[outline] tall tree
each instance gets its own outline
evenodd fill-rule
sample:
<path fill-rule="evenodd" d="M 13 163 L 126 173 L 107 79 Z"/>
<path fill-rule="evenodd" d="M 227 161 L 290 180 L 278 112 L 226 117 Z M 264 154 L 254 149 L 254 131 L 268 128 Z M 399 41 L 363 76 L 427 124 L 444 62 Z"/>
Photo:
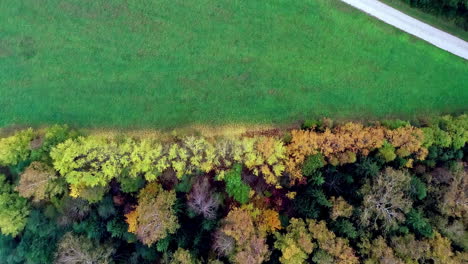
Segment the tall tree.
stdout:
<path fill-rule="evenodd" d="M 316 246 L 316 244 L 312 242 L 312 237 L 309 231 L 308 231 L 306 223 L 302 219 L 292 218 L 287 228 L 286 229 L 286 233 L 275 233 L 276 240 L 274 244 L 275 248 L 281 251 L 282 255 L 279 259 L 281 263 L 286 264 L 297 264 L 306 263 L 307 258 L 313 251 Z"/>
<path fill-rule="evenodd" d="M 361 223 L 365 226 L 369 226 L 376 229 L 382 226 L 384 231 L 388 231 L 404 221 L 406 213 L 411 209 L 412 202 L 407 193 L 409 189 L 411 178 L 407 172 L 395 170 L 391 168 L 387 168 L 370 182 L 368 182 L 362 187 L 361 192 L 364 196 L 363 201 L 363 206 L 361 214 Z"/>
<path fill-rule="evenodd" d="M 109 244 L 100 244 L 96 243 L 89 239 L 85 237 L 75 235 L 71 233 L 66 233 L 59 242 L 54 263 L 59 264 L 93 263 L 108 264 L 112 263 L 112 257 L 116 250 Z"/>
<path fill-rule="evenodd" d="M 178 221 L 173 208 L 176 198 L 175 191 L 166 191 L 157 183 L 154 182 L 149 184 L 140 191 L 138 198 L 138 205 L 136 209 L 136 230 L 135 232 L 139 240 L 144 244 L 151 245 L 159 240 L 164 238 L 169 234 L 174 234 L 179 227 Z"/>
<path fill-rule="evenodd" d="M 228 258 L 234 263 L 247 263 L 260 264 L 267 260 L 268 260 L 270 253 L 266 241 L 266 233 L 261 232 L 257 226 L 253 217 L 249 211 L 243 208 L 235 208 L 231 210 L 223 221 L 221 228 L 217 231 L 221 233 L 215 239 L 223 239 L 223 241 L 215 241 L 214 244 L 217 248 L 229 253 Z M 235 242 L 231 252 L 228 247 L 230 238 Z M 218 247 L 224 244 L 223 248 Z"/>
<path fill-rule="evenodd" d="M 188 206 L 191 210 L 197 214 L 201 214 L 208 219 L 214 219 L 216 216 L 216 212 L 220 204 L 220 197 L 215 193 L 211 190 L 210 182 L 207 177 L 200 177 L 195 183 L 192 187 L 191 191 L 188 195 L 188 201 L 187 199 Z"/>

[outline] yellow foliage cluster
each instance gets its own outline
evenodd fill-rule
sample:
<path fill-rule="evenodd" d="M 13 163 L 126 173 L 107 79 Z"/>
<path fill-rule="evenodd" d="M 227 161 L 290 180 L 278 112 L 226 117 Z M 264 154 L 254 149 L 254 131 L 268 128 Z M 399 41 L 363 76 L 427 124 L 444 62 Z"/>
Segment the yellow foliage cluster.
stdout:
<path fill-rule="evenodd" d="M 295 198 L 297 194 L 297 192 L 288 191 L 290 192 L 286 193 L 286 197 L 290 199 L 291 200 L 295 199 Z"/>
<path fill-rule="evenodd" d="M 70 186 L 70 190 L 69 195 L 74 198 L 78 198 L 80 194 L 81 190 L 78 185 L 71 184 Z"/>
<path fill-rule="evenodd" d="M 270 137 L 222 139 L 212 142 L 205 138 L 192 136 L 184 138 L 181 144 L 176 143 L 172 144 L 168 151 L 168 159 L 169 164 L 175 171 L 177 176 L 180 177 L 186 173 L 190 173 L 198 169 L 207 172 L 214 170 L 222 176 L 224 171 L 231 168 L 234 163 L 242 163 L 256 175 L 262 174 L 268 184 L 278 184 L 278 178 L 285 171 L 286 148 L 281 140 Z"/>
<path fill-rule="evenodd" d="M 227 139 L 220 139 L 217 144 L 216 149 L 215 169 L 220 175 L 221 179 L 223 176 L 223 172 L 231 167 L 235 163 L 239 163 L 244 165 L 253 172 L 253 174 L 258 176 L 261 174 L 267 183 L 271 184 L 278 185 L 278 178 L 282 175 L 285 170 L 285 163 L 287 159 L 287 152 L 284 143 L 279 139 L 272 137 L 256 137 L 252 138 L 248 137 L 243 138 Z"/>
<path fill-rule="evenodd" d="M 263 211 L 263 213 L 259 218 L 259 229 L 265 231 L 263 232 L 271 233 L 277 230 L 281 229 L 281 223 L 279 217 L 279 213 L 274 210 L 268 209 Z"/>
<path fill-rule="evenodd" d="M 95 203 L 100 201 L 108 190 L 109 186 L 97 186 L 91 187 L 81 184 L 70 184 L 69 188 L 70 190 L 69 195 L 74 198 L 81 198 L 91 203 Z"/>
<path fill-rule="evenodd" d="M 281 229 L 281 223 L 279 218 L 279 214 L 277 211 L 270 209 L 264 209 L 253 206 L 253 204 L 243 205 L 242 208 L 248 211 L 253 218 L 253 223 L 256 228 L 263 234 L 261 235 L 266 235 L 267 233 L 271 233 L 277 230 Z"/>
<path fill-rule="evenodd" d="M 421 129 L 410 126 L 403 127 L 393 130 L 380 126 L 376 126 L 364 127 L 362 124 L 349 122 L 332 130 L 327 129 L 323 132 L 296 130 L 291 131 L 292 138 L 291 143 L 287 146 L 287 150 L 289 158 L 286 164 L 287 170 L 290 174 L 292 180 L 298 180 L 302 178 L 300 166 L 308 156 L 321 152 L 330 164 L 335 165 L 355 162 L 356 154 L 367 155 L 372 151 L 381 147 L 387 141 L 397 148 L 397 154 L 401 157 L 405 157 L 411 154 L 416 154 L 417 159 L 424 159 L 427 154 L 427 149 L 423 147 L 424 136 Z"/>
<path fill-rule="evenodd" d="M 271 137 L 263 137 L 258 140 L 256 144 L 256 148 L 260 154 L 259 156 L 263 162 L 260 162 L 254 170 L 254 173 L 258 167 L 264 177 L 267 183 L 273 184 L 277 184 L 277 177 L 281 175 L 285 169 L 285 165 L 284 163 L 286 156 L 286 148 L 281 141 Z"/>
<path fill-rule="evenodd" d="M 0 138 L 0 166 L 4 166 L 15 165 L 19 162 L 26 159 L 31 151 L 30 144 L 34 137 L 34 132 L 30 127 L 29 129 L 23 130 L 9 137 Z"/>
<path fill-rule="evenodd" d="M 125 220 L 128 225 L 128 232 L 136 234 L 137 229 L 138 225 L 137 218 L 138 220 L 138 214 L 137 210 L 134 210 L 126 214 L 125 215 Z"/>
<path fill-rule="evenodd" d="M 139 174 L 141 174 L 148 180 L 155 180 L 163 171 L 169 167 L 168 165 L 167 158 L 163 153 L 163 148 L 162 144 L 153 141 L 148 139 L 144 139 L 137 143 L 132 143 L 131 141 L 127 141 L 127 143 L 131 149 L 129 156 L 129 162 L 134 166 L 130 166 L 129 173 L 130 175 L 135 177 Z"/>
<path fill-rule="evenodd" d="M 422 160 L 426 157 L 428 153 L 427 149 L 423 147 L 424 141 L 424 135 L 423 131 L 419 128 L 414 127 L 410 126 L 405 126 L 393 130 L 385 129 L 385 136 L 386 140 L 396 148 L 397 148 L 396 153 L 399 157 L 406 157 L 412 154 L 416 154 L 416 159 Z"/>

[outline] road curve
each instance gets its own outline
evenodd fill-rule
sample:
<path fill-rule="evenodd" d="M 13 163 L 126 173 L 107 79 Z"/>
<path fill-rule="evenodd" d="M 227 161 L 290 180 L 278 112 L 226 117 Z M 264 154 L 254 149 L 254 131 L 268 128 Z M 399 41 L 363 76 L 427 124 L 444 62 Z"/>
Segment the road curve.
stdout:
<path fill-rule="evenodd" d="M 458 56 L 468 60 L 468 42 L 447 33 L 420 21 L 409 16 L 385 4 L 376 0 L 340 0 L 373 16 L 382 21 L 430 43 L 433 45 L 438 47 Z"/>

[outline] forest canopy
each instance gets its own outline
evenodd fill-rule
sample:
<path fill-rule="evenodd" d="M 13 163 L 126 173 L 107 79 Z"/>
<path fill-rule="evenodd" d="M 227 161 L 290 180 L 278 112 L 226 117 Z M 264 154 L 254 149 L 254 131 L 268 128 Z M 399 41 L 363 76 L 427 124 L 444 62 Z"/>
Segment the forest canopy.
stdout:
<path fill-rule="evenodd" d="M 176 135 L 170 134 L 159 137 L 96 134 L 83 132 L 61 125 L 40 129 L 24 129 L 3 136 L 0 141 L 0 258 L 6 263 L 297 263 L 466 263 L 468 259 L 467 227 L 468 223 L 468 115 L 438 117 L 412 124 L 399 120 L 387 120 L 365 124 L 355 122 L 339 123 L 327 119 L 304 122 L 300 129 L 250 132 L 231 136 Z"/>

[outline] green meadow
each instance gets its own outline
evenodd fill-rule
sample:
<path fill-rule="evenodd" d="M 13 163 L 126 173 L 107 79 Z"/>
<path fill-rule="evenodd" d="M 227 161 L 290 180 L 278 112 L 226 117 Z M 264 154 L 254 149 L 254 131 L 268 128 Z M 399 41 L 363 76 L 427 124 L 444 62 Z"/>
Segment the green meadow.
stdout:
<path fill-rule="evenodd" d="M 64 123 L 82 127 L 113 127 L 124 128 L 147 127 L 166 128 L 195 124 L 256 123 L 267 124 L 284 124 L 303 119 L 324 116 L 352 119 L 396 117 L 410 119 L 443 113 L 452 113 L 468 109 L 468 62 L 399 31 L 359 12 L 336 0 L 278 0 L 258 1 L 236 0 L 22 0 L 1 0 L 0 5 L 0 126 Z"/>

